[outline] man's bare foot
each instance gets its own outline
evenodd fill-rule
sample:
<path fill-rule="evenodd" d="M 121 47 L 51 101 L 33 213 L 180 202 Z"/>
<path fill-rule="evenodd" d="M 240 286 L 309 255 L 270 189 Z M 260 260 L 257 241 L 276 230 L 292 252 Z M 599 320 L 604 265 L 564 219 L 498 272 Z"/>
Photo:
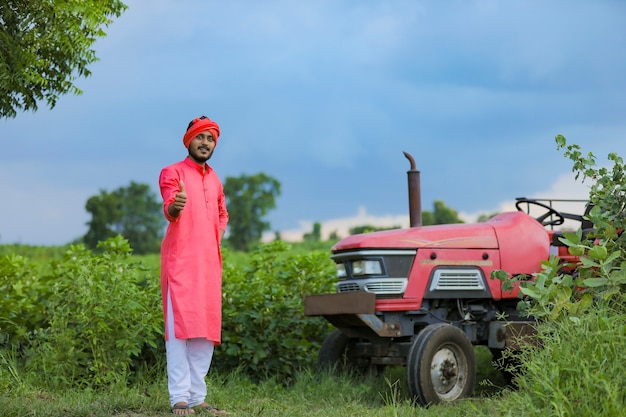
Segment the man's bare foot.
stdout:
<path fill-rule="evenodd" d="M 172 413 L 178 415 L 186 415 L 195 414 L 194 410 L 190 408 L 186 402 L 179 402 L 174 404 L 172 408 Z"/>

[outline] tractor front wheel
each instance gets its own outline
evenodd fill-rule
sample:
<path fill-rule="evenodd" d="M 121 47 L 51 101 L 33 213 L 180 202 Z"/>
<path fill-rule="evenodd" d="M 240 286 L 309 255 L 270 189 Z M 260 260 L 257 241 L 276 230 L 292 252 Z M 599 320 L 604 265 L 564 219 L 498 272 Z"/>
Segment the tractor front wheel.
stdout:
<path fill-rule="evenodd" d="M 442 323 L 429 325 L 422 330 L 413 341 L 407 357 L 406 377 L 409 394 L 418 404 L 425 405 L 451 401 L 470 396 L 473 392 L 476 376 L 476 369 L 474 349 L 469 339 L 462 330 L 454 326 Z"/>

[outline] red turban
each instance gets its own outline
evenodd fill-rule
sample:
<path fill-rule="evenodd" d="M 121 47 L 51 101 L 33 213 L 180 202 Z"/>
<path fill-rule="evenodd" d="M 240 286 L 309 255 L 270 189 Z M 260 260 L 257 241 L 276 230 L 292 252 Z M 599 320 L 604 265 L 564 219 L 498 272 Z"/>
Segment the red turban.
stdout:
<path fill-rule="evenodd" d="M 183 138 L 183 144 L 187 149 L 192 140 L 199 134 L 207 130 L 211 132 L 213 136 L 216 146 L 220 133 L 220 129 L 218 124 L 208 118 L 195 118 L 191 123 L 186 132 Z"/>

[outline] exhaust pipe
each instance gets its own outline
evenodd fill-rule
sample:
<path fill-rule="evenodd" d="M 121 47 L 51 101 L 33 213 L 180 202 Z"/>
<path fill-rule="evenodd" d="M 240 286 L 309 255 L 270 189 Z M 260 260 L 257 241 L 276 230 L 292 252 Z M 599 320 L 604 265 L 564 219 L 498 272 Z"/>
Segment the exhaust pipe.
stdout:
<path fill-rule="evenodd" d="M 422 225 L 421 196 L 420 175 L 420 171 L 416 170 L 415 160 L 411 155 L 406 152 L 403 152 L 405 157 L 410 161 L 410 170 L 407 171 L 408 183 L 409 213 L 410 227 L 417 227 Z"/>

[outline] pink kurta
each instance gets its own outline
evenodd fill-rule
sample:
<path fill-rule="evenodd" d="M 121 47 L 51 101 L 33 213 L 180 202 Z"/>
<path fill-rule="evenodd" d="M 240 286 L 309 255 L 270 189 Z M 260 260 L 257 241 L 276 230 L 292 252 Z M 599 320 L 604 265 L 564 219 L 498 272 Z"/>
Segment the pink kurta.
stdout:
<path fill-rule="evenodd" d="M 205 338 L 219 344 L 221 339 L 222 258 L 221 260 L 219 231 L 226 229 L 228 218 L 222 184 L 213 169 L 205 164 L 204 168 L 187 158 L 182 161 L 168 166 L 161 171 L 159 184 L 164 203 L 164 213 L 169 222 L 161 249 L 161 287 L 164 316 L 167 316 L 167 292 L 169 288 L 175 322 L 175 336 L 180 339 L 195 338 Z M 174 201 L 176 193 L 180 191 L 179 180 L 183 181 L 187 197 L 186 204 L 178 218 L 172 218 L 166 209 Z"/>

